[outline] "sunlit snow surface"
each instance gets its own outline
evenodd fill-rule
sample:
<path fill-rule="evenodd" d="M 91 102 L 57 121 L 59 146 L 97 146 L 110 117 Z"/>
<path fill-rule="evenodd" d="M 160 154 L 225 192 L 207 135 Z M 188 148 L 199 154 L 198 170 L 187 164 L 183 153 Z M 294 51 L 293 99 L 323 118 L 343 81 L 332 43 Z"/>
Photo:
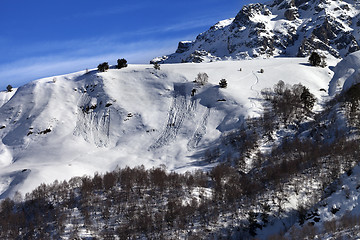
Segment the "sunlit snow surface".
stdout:
<path fill-rule="evenodd" d="M 329 93 L 330 95 L 334 95 L 339 93 L 343 91 L 347 91 L 350 87 L 356 84 L 360 83 L 360 51 L 355 52 L 349 55 L 340 62 L 338 64 L 335 68 L 334 70 L 335 74 L 329 85 Z"/>
<path fill-rule="evenodd" d="M 17 190 L 23 193 L 30 191 L 40 184 L 93 173 L 110 171 L 118 167 L 145 165 L 149 167 L 165 164 L 167 169 L 182 172 L 199 168 L 206 168 L 212 166 L 199 164 L 204 155 L 204 151 L 215 143 L 223 133 L 241 127 L 245 118 L 257 116 L 262 112 L 260 91 L 264 88 L 271 87 L 280 80 L 290 84 L 303 83 L 317 97 L 319 104 L 327 94 L 319 89 L 327 89 L 333 74 L 328 68 L 318 68 L 309 66 L 306 58 L 277 58 L 269 59 L 219 62 L 194 64 L 190 63 L 161 65 L 161 70 L 156 70 L 150 65 L 130 65 L 124 69 L 111 69 L 104 73 L 100 73 L 95 70 L 88 72 L 81 72 L 37 80 L 19 88 L 10 100 L 6 102 L 12 93 L 0 92 L 0 98 L 4 103 L 0 109 L 0 135 L 0 198 L 10 196 Z M 200 71 L 209 75 L 209 83 L 202 87 L 192 82 Z M 221 79 L 226 79 L 229 86 L 225 89 L 219 88 L 218 84 Z M 192 89 L 196 89 L 195 95 L 191 97 Z M 329 67 L 334 66 L 336 61 L 330 62 Z M 265 73 L 259 73 L 262 68 Z"/>

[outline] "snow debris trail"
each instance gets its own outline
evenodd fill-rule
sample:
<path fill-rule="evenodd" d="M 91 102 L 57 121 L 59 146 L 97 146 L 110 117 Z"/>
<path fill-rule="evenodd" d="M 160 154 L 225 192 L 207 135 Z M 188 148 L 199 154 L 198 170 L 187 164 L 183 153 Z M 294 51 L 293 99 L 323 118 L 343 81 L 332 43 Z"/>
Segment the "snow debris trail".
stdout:
<path fill-rule="evenodd" d="M 12 155 L 8 148 L 0 140 L 0 166 L 4 167 L 12 163 L 13 159 Z"/>
<path fill-rule="evenodd" d="M 19 185 L 23 184 L 23 183 L 29 175 L 31 171 L 32 170 L 27 169 L 23 169 L 18 171 L 13 172 L 6 178 L 0 179 L 0 199 L 4 199 L 12 195 L 13 189 L 17 187 Z M 5 189 L 2 188 L 6 185 Z"/>
<path fill-rule="evenodd" d="M 75 136 L 82 136 L 85 141 L 93 143 L 98 147 L 105 147 L 109 145 L 109 139 L 110 117 L 110 108 L 101 108 L 101 104 L 102 106 L 106 100 L 98 96 L 105 96 L 102 83 L 97 84 L 90 86 L 92 87 L 87 86 L 88 90 L 84 89 L 81 94 L 82 94 L 77 104 L 78 108 L 78 116 L 74 133 Z M 98 93 L 102 93 L 101 95 Z"/>
<path fill-rule="evenodd" d="M 162 147 L 172 142 L 176 139 L 177 135 L 183 124 L 185 117 L 196 109 L 195 101 L 191 101 L 187 100 L 186 94 L 191 91 L 186 91 L 187 89 L 185 84 L 174 84 L 174 98 L 171 106 L 169 111 L 167 123 L 164 129 L 156 141 L 148 149 L 157 149 Z"/>
<path fill-rule="evenodd" d="M 207 124 L 210 114 L 210 108 L 207 108 L 203 114 L 202 119 L 198 125 L 193 135 L 189 141 L 187 145 L 187 147 L 189 151 L 195 149 L 198 145 L 201 140 L 206 133 L 207 128 Z"/>

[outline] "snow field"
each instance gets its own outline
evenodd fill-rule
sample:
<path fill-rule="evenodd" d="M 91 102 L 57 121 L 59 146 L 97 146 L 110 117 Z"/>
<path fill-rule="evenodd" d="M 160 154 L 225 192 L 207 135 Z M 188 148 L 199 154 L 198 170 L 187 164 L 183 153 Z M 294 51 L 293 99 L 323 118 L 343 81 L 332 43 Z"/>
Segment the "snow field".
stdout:
<path fill-rule="evenodd" d="M 74 176 L 92 175 L 96 172 L 106 172 L 119 167 L 143 165 L 148 168 L 165 164 L 168 170 L 175 170 L 180 172 L 212 166 L 198 165 L 204 155 L 205 150 L 211 148 L 223 133 L 239 128 L 245 118 L 259 116 L 262 110 L 260 92 L 264 88 L 272 88 L 280 79 L 290 85 L 301 83 L 308 88 L 320 101 L 326 94 L 319 89 L 326 89 L 333 73 L 327 68 L 317 68 L 309 66 L 306 58 L 277 58 L 192 64 L 163 64 L 160 71 L 153 69 L 152 65 L 130 65 L 122 70 L 114 69 L 99 74 L 95 69 L 89 73 L 81 72 L 56 77 L 55 83 L 53 77 L 38 80 L 19 88 L 15 95 L 0 108 L 0 124 L 7 127 L 0 130 L 1 145 L 0 150 L 1 162 L 0 177 L 2 193 L 8 189 L 6 196 L 11 196 L 17 189 L 23 194 L 30 191 L 43 182 L 49 183 L 55 180 L 69 179 Z M 10 175 L 28 168 L 29 174 L 20 182 L 11 185 L 8 180 Z M 209 83 L 204 86 L 200 86 L 193 82 L 199 72 L 208 73 Z M 218 84 L 221 79 L 227 79 L 228 88 L 219 88 Z M 196 89 L 195 95 L 191 96 L 192 89 Z"/>

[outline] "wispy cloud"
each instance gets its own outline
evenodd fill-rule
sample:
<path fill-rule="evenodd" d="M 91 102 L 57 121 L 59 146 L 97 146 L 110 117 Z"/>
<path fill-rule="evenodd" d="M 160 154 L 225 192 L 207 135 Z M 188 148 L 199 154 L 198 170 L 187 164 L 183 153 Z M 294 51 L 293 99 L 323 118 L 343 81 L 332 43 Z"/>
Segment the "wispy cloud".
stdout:
<path fill-rule="evenodd" d="M 181 31 L 199 28 L 199 27 L 203 27 L 210 26 L 212 21 L 208 19 L 202 19 L 198 20 L 187 21 L 179 23 L 178 23 L 171 25 L 164 26 L 160 28 L 158 27 L 149 28 L 145 29 L 141 29 L 137 31 L 129 33 L 130 34 L 143 35 L 148 35 L 158 33 L 166 33 L 170 32 Z"/>
<path fill-rule="evenodd" d="M 204 16 L 200 16 L 175 23 L 169 23 L 154 27 L 147 28 L 145 27 L 129 32 L 122 32 L 111 35 L 97 37 L 77 39 L 71 39 L 64 41 L 47 41 L 35 43 L 25 46 L 17 46 L 12 52 L 14 60 L 9 62 L 6 56 L 0 57 L 4 59 L 5 64 L 0 64 L 0 90 L 5 88 L 8 83 L 14 86 L 19 86 L 31 80 L 49 76 L 63 74 L 76 71 L 83 69 L 96 67 L 102 61 L 107 61 L 115 63 L 116 59 L 124 57 L 131 63 L 148 63 L 151 58 L 158 56 L 168 54 L 175 51 L 177 46 L 177 42 L 181 40 L 192 40 L 199 32 L 199 28 L 204 28 L 204 30 L 216 23 L 218 17 L 210 15 Z M 117 13 L 122 9 L 115 9 L 111 10 L 100 10 L 85 14 L 89 15 L 94 14 L 106 14 Z M 182 34 L 166 34 L 178 32 Z M 134 4 L 133 8 L 141 7 Z M 134 39 L 139 39 L 139 41 L 134 41 Z"/>
<path fill-rule="evenodd" d="M 188 33 L 182 37 L 184 39 L 169 39 L 168 42 L 174 40 L 174 46 L 175 48 L 178 40 L 192 40 L 198 33 L 198 28 L 204 27 L 204 30 L 216 22 L 210 18 L 201 18 L 163 26 L 161 27 L 141 28 L 133 31 L 125 32 L 104 36 L 88 38 L 74 39 L 56 41 L 46 41 L 34 43 L 23 46 L 15 46 L 17 47 L 11 50 L 12 58 L 19 56 L 57 56 L 59 52 L 62 55 L 67 54 L 71 56 L 85 56 L 113 51 L 121 51 L 127 48 L 128 45 L 135 45 L 138 43 L 130 43 L 137 39 L 148 39 L 152 40 L 152 45 L 148 47 L 160 46 L 164 40 L 162 38 L 159 34 L 163 34 L 165 39 L 168 32 L 179 32 L 194 29 L 193 33 Z M 0 58 L 4 58 L 8 59 L 9 56 L 2 55 Z"/>
<path fill-rule="evenodd" d="M 82 58 L 86 59 L 88 57 L 105 55 L 114 52 L 119 53 L 126 52 L 127 55 L 131 54 L 131 50 L 137 51 L 137 49 L 142 49 L 146 51 L 150 49 L 154 50 L 155 56 L 161 53 L 155 53 L 163 45 L 165 41 L 168 49 L 176 50 L 177 42 L 181 40 L 192 40 L 198 33 L 198 28 L 211 26 L 215 21 L 211 18 L 201 18 L 174 24 L 169 24 L 162 27 L 145 28 L 130 32 L 123 32 L 116 34 L 106 36 L 77 39 L 71 39 L 63 41 L 47 41 L 34 43 L 24 46 L 16 46 L 16 48 L 11 50 L 11 56 L 4 55 L 0 56 L 0 62 L 8 62 L 12 65 L 19 61 L 24 61 L 25 63 L 34 59 L 41 62 L 43 58 L 46 61 L 59 58 L 59 56 L 65 59 Z M 182 37 L 176 38 L 167 38 L 165 33 L 185 31 L 183 30 L 195 29 L 192 33 L 188 33 Z M 143 56 L 142 61 L 137 58 L 137 62 L 149 61 Z M 29 60 L 29 58 L 24 59 L 23 56 L 32 56 L 33 59 Z M 140 39 L 139 43 L 133 40 L 133 39 Z M 164 34 L 164 38 L 160 37 L 159 34 Z M 12 62 L 11 59 L 20 59 Z M 0 65 L 0 70 L 4 68 L 4 67 Z M 148 41 L 144 41 L 143 39 L 149 39 Z"/>
<path fill-rule="evenodd" d="M 148 29 L 142 29 L 129 33 L 130 34 L 139 34 L 137 35 L 143 34 L 143 35 L 147 34 L 164 33 L 180 31 L 195 29 L 202 28 L 202 27 L 206 28 L 204 30 L 215 24 L 219 21 L 225 19 L 218 19 L 216 15 L 208 14 L 210 15 L 198 16 L 189 20 L 184 20 L 180 22 L 172 24 L 164 25 L 160 27 L 146 28 Z"/>
<path fill-rule="evenodd" d="M 69 53 L 61 53 L 56 56 L 36 57 L 28 58 L 5 64 L 0 65 L 0 90 L 5 88 L 8 84 L 10 84 L 15 87 L 22 85 L 30 81 L 41 78 L 69 73 L 83 70 L 87 68 L 95 68 L 100 62 L 107 61 L 111 64 L 115 64 L 117 59 L 125 57 L 129 63 L 147 63 L 154 57 L 170 53 L 174 51 L 174 43 L 178 39 L 172 39 L 161 42 L 147 41 L 143 41 L 119 46 L 110 52 L 87 54 L 87 56 L 74 55 L 70 56 Z"/>

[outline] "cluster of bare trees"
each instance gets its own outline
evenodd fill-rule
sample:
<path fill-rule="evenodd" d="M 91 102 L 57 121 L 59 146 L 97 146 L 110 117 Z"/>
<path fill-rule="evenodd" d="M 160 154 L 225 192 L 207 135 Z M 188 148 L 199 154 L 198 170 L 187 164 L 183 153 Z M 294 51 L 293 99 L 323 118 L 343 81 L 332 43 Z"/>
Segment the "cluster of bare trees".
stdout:
<path fill-rule="evenodd" d="M 296 84 L 292 86 L 285 84 L 281 79 L 274 87 L 273 89 L 269 88 L 263 89 L 261 93 L 263 97 L 267 102 L 265 104 L 265 108 L 264 119 L 267 121 L 273 121 L 278 119 L 282 121 L 284 125 L 295 123 L 299 122 L 305 117 L 310 114 L 313 107 L 316 101 L 316 99 L 313 94 L 311 94 L 308 88 L 300 84 Z"/>
<path fill-rule="evenodd" d="M 235 211 L 223 201 L 236 202 L 241 195 L 238 183 L 239 175 L 233 168 L 215 169 L 210 174 L 201 171 L 189 172 L 182 174 L 168 172 L 163 168 L 154 168 L 146 170 L 142 165 L 141 167 L 120 169 L 103 175 L 96 174 L 92 177 L 86 176 L 73 178 L 68 181 L 58 182 L 48 185 L 43 184 L 32 192 L 26 195 L 24 200 L 20 199 L 16 201 L 7 199 L 1 203 L 1 214 L 5 217 L 0 219 L 0 238 L 5 239 L 11 238 L 44 239 L 58 238 L 62 236 L 78 237 L 80 229 L 85 229 L 95 237 L 110 239 L 116 236 L 122 239 L 142 237 L 153 239 L 164 239 L 181 235 L 196 239 L 203 235 L 209 234 L 212 230 L 205 231 L 207 226 L 215 225 L 221 213 Z M 218 182 L 215 188 L 211 187 L 214 181 Z M 221 181 L 226 179 L 226 185 Z M 214 227 L 215 233 L 218 228 Z"/>
<path fill-rule="evenodd" d="M 350 214 L 346 214 L 342 216 L 344 217 L 323 222 L 323 226 L 324 227 L 320 228 L 315 225 L 311 223 L 305 224 L 301 226 L 293 226 L 288 232 L 287 238 L 280 234 L 276 234 L 269 236 L 268 240 L 279 240 L 302 239 L 325 239 L 329 238 L 338 239 L 356 239 L 360 228 L 360 216 L 353 216 Z"/>
<path fill-rule="evenodd" d="M 43 184 L 22 199 L 18 196 L 15 200 L 6 199 L 1 203 L 0 238 L 6 239 L 15 237 L 37 239 L 51 238 L 65 236 L 77 237 L 80 229 L 85 229 L 95 237 L 111 239 L 116 236 L 122 239 L 142 237 L 149 238 L 191 237 L 195 238 L 209 236 L 224 236 L 224 232 L 230 235 L 237 231 L 241 236 L 255 235 L 258 228 L 264 227 L 283 211 L 283 205 L 287 200 L 286 185 L 296 185 L 293 189 L 301 189 L 304 181 L 293 181 L 302 175 L 321 182 L 324 189 L 343 173 L 349 171 L 358 161 L 359 148 L 357 142 L 342 141 L 332 145 L 315 145 L 310 142 L 295 139 L 285 142 L 266 156 L 261 156 L 259 167 L 246 174 L 228 164 L 221 164 L 215 167 L 209 172 L 198 171 L 181 174 L 167 171 L 163 168 L 153 168 L 147 170 L 143 167 L 119 169 L 102 175 L 75 177 L 68 181 L 58 182 L 48 185 Z M 227 222 L 226 232 L 221 226 L 220 222 Z M 277 196 L 271 200 L 270 196 Z"/>
<path fill-rule="evenodd" d="M 355 84 L 350 88 L 341 96 L 340 96 L 336 99 L 340 99 L 339 98 L 345 102 L 345 105 L 347 116 L 351 125 L 359 130 L 360 126 L 360 113 L 359 109 L 360 103 L 360 84 Z"/>
<path fill-rule="evenodd" d="M 257 143 L 260 138 L 260 133 L 256 130 L 258 121 L 247 120 L 245 128 L 243 127 L 237 130 L 226 133 L 222 138 L 222 144 L 227 147 L 231 146 L 234 156 L 226 158 L 226 162 L 235 167 L 240 171 L 244 171 L 246 167 L 246 158 L 249 158 L 252 151 L 254 151 L 257 147 Z"/>
<path fill-rule="evenodd" d="M 359 151 L 359 141 L 347 138 L 349 133 L 338 131 L 337 122 L 333 119 L 331 111 L 338 111 L 339 107 L 344 109 L 349 118 L 349 122 L 357 120 L 360 116 L 358 107 L 360 99 L 360 95 L 357 90 L 358 86 L 354 86 L 346 95 L 338 98 L 334 101 L 329 103 L 325 111 L 316 115 L 311 112 L 315 102 L 315 98 L 306 87 L 299 84 L 292 86 L 287 85 L 280 80 L 272 89 L 263 89 L 263 93 L 265 110 L 262 116 L 256 119 L 248 119 L 244 128 L 228 133 L 223 139 L 223 144 L 232 146 L 239 153 L 237 158 L 226 158 L 227 162 L 238 170 L 244 171 L 245 159 L 251 157 L 253 169 L 247 174 L 243 174 L 249 179 L 250 190 L 254 190 L 257 194 L 253 195 L 248 191 L 246 196 L 253 196 L 252 201 L 259 202 L 264 201 L 262 193 L 273 192 L 277 203 L 271 206 L 271 211 L 281 213 L 283 205 L 287 200 L 289 192 L 284 189 L 292 189 L 290 194 L 297 194 L 306 187 L 305 182 L 309 180 L 311 184 L 320 186 L 319 190 L 311 192 L 312 197 L 311 202 L 299 206 L 299 222 L 302 223 L 308 209 L 319 200 L 325 191 L 329 191 L 336 182 L 340 175 L 346 173 L 350 176 L 353 167 L 360 162 L 355 158 Z M 284 137 L 278 145 L 272 149 L 270 153 L 264 154 L 256 152 L 258 141 L 264 136 L 290 126 L 294 126 L 291 130 L 295 133 L 288 137 Z M 250 233 L 254 234 L 264 222 L 261 217 L 262 210 L 254 213 L 248 213 L 248 226 Z M 312 116 L 313 121 L 305 121 L 307 116 Z M 242 186 L 242 193 L 244 198 L 246 186 Z M 255 205 L 251 206 L 256 209 L 261 209 L 261 205 Z M 270 136 L 268 140 L 272 140 Z"/>
<path fill-rule="evenodd" d="M 283 142 L 280 148 L 271 154 L 279 155 L 277 163 L 286 161 L 287 174 L 281 173 L 281 167 L 273 171 L 281 174 L 280 175 L 287 178 L 292 175 L 301 173 L 305 176 L 313 178 L 320 183 L 322 196 L 326 197 L 334 191 L 339 183 L 338 179 L 343 173 L 351 177 L 353 166 L 360 164 L 356 157 L 359 153 L 359 142 L 357 137 L 359 133 L 360 121 L 360 93 L 359 95 L 360 84 L 356 84 L 345 92 L 337 96 L 329 102 L 328 102 L 324 111 L 315 117 L 316 121 L 311 126 L 310 131 L 310 135 L 307 141 L 292 140 Z M 278 234 L 274 235 L 269 239 L 292 239 L 296 238 L 307 239 L 311 239 L 315 237 L 324 238 L 331 236 L 337 238 L 347 237 L 348 238 L 356 238 L 358 232 L 360 227 L 360 216 L 356 216 L 349 214 L 344 214 L 341 218 L 324 221 L 322 227 L 318 227 L 316 222 L 320 220 L 315 218 L 303 225 L 305 219 L 311 219 L 311 214 L 307 213 L 305 208 L 299 209 L 299 220 L 300 226 L 290 228 L 288 238 Z M 346 124 L 348 129 L 338 130 L 336 118 L 332 112 L 343 112 L 347 120 Z M 351 197 L 351 192 L 347 190 L 346 195 L 347 199 Z M 333 208 L 331 213 L 336 214 L 339 209 Z M 316 214 L 316 206 L 311 211 Z M 295 190 L 300 188 L 295 185 Z"/>

